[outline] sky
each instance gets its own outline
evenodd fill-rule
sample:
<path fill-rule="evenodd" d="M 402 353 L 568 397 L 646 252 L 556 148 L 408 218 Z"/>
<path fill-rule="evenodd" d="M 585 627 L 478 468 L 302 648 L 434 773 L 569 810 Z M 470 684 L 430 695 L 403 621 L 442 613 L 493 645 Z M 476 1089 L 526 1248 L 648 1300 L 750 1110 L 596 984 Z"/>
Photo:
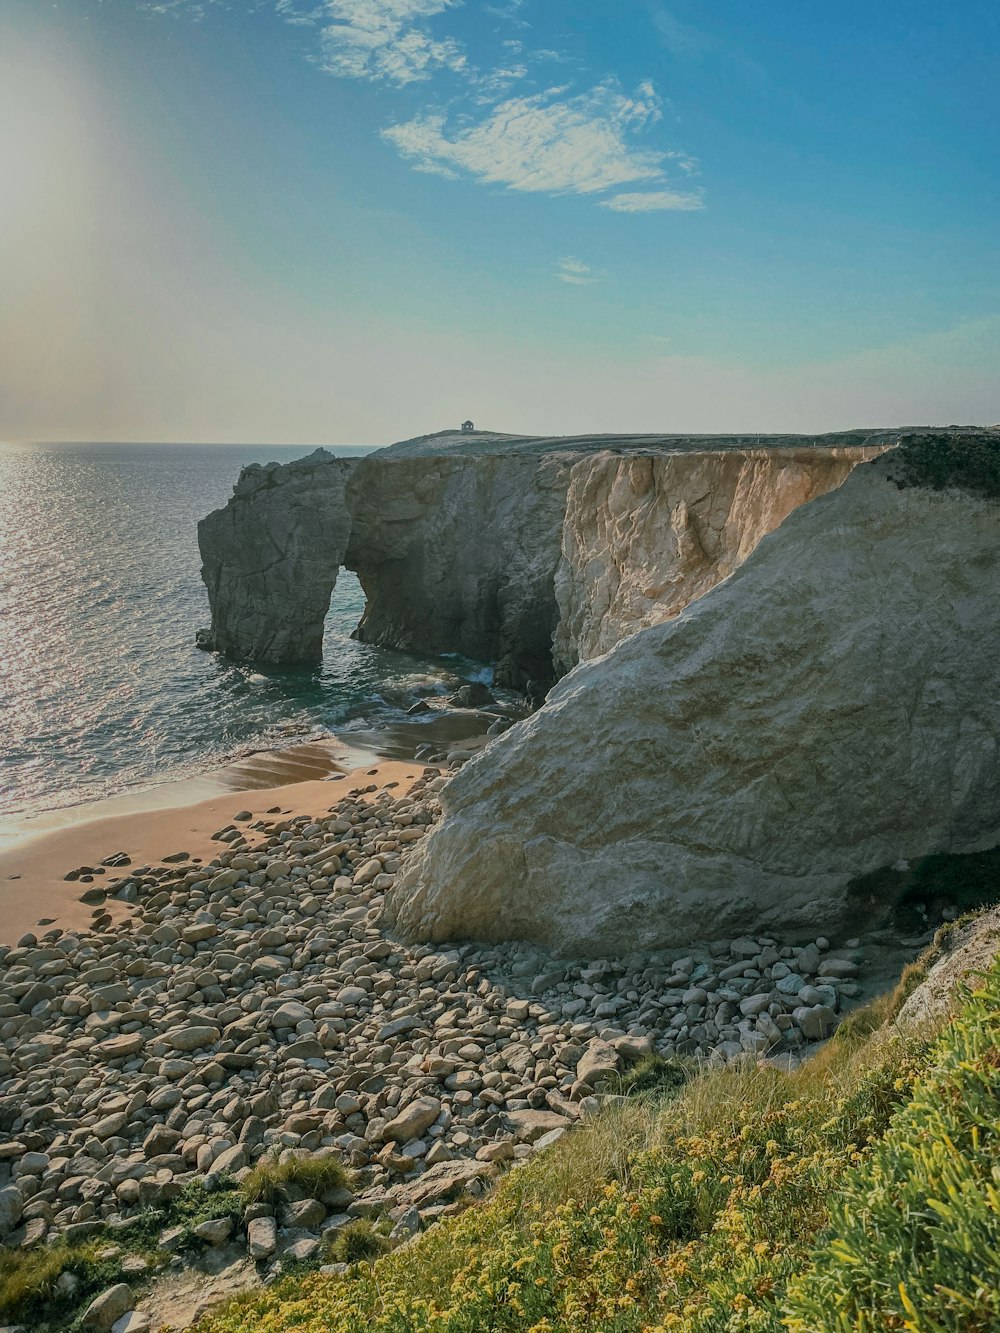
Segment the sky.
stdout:
<path fill-rule="evenodd" d="M 669 0 L 0 0 L 0 439 L 381 444 L 474 420 L 479 428 L 522 433 L 835 430 L 857 426 L 1000 422 L 1000 10 L 994 0 Z"/>

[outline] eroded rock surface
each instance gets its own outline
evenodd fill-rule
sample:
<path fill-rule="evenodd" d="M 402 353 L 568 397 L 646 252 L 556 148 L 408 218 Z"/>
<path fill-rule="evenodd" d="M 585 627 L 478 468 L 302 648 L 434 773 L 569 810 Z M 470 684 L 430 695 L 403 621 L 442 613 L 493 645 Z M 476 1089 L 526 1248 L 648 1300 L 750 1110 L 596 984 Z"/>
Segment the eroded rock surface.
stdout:
<path fill-rule="evenodd" d="M 498 681 L 521 689 L 532 679 L 547 683 L 552 677 L 551 646 L 557 615 L 554 586 L 566 492 L 572 461 L 560 456 L 384 458 L 374 455 L 362 461 L 348 490 L 352 532 L 343 563 L 357 572 L 368 602 L 356 635 L 366 643 L 430 653 L 457 652 L 496 664 Z"/>
<path fill-rule="evenodd" d="M 901 489 L 891 480 L 894 454 L 856 469 L 841 488 L 793 512 L 728 579 L 676 618 L 626 639 L 605 656 L 576 668 L 553 691 L 545 708 L 507 733 L 457 775 L 443 792 L 445 819 L 407 870 L 387 908 L 392 921 L 411 939 L 528 938 L 575 953 L 676 945 L 748 929 L 806 933 L 852 916 L 849 881 L 872 870 L 934 851 L 975 851 L 1000 841 L 1000 602 L 1000 503 L 953 490 Z"/>
<path fill-rule="evenodd" d="M 1000 951 L 1000 908 L 994 906 L 955 928 L 941 944 L 941 955 L 930 968 L 926 977 L 908 998 L 897 1016 L 898 1025 L 920 1027 L 942 1019 L 956 1007 L 962 987 L 975 988 Z"/>
<path fill-rule="evenodd" d="M 199 523 L 202 572 L 212 610 L 212 629 L 198 641 L 229 655 L 273 663 L 311 662 L 321 659 L 323 625 L 351 529 L 344 492 L 357 460 L 334 458 L 319 449 L 311 457 L 288 464 L 245 467 L 228 504 Z"/>
<path fill-rule="evenodd" d="M 607 651 L 628 635 L 673 617 L 736 569 L 764 537 L 796 507 L 840 485 L 858 463 L 878 451 L 851 449 L 759 449 L 655 455 L 602 454 L 579 462 L 572 470 L 563 523 L 562 554 L 554 582 L 559 616 L 553 649 L 557 674 Z"/>

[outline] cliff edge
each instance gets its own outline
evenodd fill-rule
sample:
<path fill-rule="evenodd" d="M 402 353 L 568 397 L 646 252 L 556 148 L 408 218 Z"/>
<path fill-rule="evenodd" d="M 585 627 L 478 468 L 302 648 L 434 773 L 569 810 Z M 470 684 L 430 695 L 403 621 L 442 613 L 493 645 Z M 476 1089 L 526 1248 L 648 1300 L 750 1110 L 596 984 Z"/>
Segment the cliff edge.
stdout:
<path fill-rule="evenodd" d="M 321 450 L 294 463 L 244 468 L 229 503 L 200 522 L 199 539 L 212 616 L 212 628 L 198 637 L 203 646 L 239 658 L 272 664 L 317 663 L 322 653 L 323 623 L 340 567 L 356 571 L 366 596 L 366 612 L 355 633 L 361 641 L 425 654 L 456 652 L 494 664 L 497 682 L 539 695 L 578 661 L 591 658 L 638 629 L 670 617 L 733 571 L 760 540 L 800 504 L 840 484 L 858 462 L 871 458 L 894 441 L 892 433 L 851 432 L 823 437 L 760 437 L 598 436 L 556 439 L 448 432 L 401 443 L 363 458 L 337 459 Z"/>

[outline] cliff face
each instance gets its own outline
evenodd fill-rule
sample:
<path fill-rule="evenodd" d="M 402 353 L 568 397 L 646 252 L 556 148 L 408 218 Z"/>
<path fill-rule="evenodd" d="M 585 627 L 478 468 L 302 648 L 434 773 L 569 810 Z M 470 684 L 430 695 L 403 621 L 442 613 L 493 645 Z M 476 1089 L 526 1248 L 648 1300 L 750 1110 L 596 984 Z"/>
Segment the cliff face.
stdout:
<path fill-rule="evenodd" d="M 571 460 L 551 455 L 508 457 L 365 459 L 350 483 L 351 533 L 343 563 L 357 572 L 368 602 L 356 635 L 364 642 L 430 653 L 456 652 L 495 663 L 497 679 L 518 689 L 533 681 L 547 684 L 552 675 L 551 644 L 557 615 L 554 582 Z"/>
<path fill-rule="evenodd" d="M 365 642 L 428 653 L 457 652 L 494 663 L 498 682 L 523 689 L 532 681 L 544 687 L 576 663 L 604 652 L 627 633 L 672 616 L 731 572 L 792 508 L 840 483 L 856 463 L 884 446 L 746 448 L 739 440 L 714 440 L 710 453 L 684 441 L 626 437 L 598 437 L 556 441 L 491 436 L 451 437 L 405 443 L 361 459 L 337 460 L 321 451 L 289 465 L 246 468 L 228 505 L 201 521 L 199 535 L 213 626 L 199 641 L 232 656 L 276 664 L 319 661 L 323 623 L 340 566 L 357 571 L 368 603 L 356 635 Z"/>
<path fill-rule="evenodd" d="M 791 513 L 727 580 L 668 621 L 627 637 L 602 658 L 580 664 L 554 688 L 545 707 L 507 733 L 455 775 L 443 793 L 445 816 L 395 890 L 387 910 L 405 935 L 428 940 L 530 938 L 571 954 L 611 954 L 754 931 L 813 933 L 850 923 L 859 907 L 847 893 L 850 880 L 903 858 L 980 849 L 1000 842 L 1000 539 L 1000 503 L 956 491 L 896 487 L 892 455 L 854 470 L 842 486 Z"/>
<path fill-rule="evenodd" d="M 874 456 L 878 448 L 846 449 L 783 449 L 630 456 L 602 454 L 574 465 L 567 495 L 555 592 L 559 613 L 553 648 L 556 670 L 561 675 L 579 662 L 603 654 L 630 633 L 673 617 L 740 566 L 762 538 L 798 506 L 840 485 L 860 460 Z"/>

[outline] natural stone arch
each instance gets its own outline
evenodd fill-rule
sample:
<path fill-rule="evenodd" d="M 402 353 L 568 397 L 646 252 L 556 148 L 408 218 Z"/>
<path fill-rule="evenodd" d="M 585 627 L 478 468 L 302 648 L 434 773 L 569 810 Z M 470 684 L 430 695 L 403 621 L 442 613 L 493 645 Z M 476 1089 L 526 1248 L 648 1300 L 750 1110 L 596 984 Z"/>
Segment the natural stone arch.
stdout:
<path fill-rule="evenodd" d="M 360 460 L 334 459 L 320 449 L 311 456 L 288 465 L 252 466 L 243 472 L 228 505 L 202 519 L 198 531 L 205 582 L 212 612 L 212 630 L 198 641 L 231 657 L 275 665 L 312 664 L 321 661 L 324 623 L 352 528 L 345 497 L 348 480 Z"/>

